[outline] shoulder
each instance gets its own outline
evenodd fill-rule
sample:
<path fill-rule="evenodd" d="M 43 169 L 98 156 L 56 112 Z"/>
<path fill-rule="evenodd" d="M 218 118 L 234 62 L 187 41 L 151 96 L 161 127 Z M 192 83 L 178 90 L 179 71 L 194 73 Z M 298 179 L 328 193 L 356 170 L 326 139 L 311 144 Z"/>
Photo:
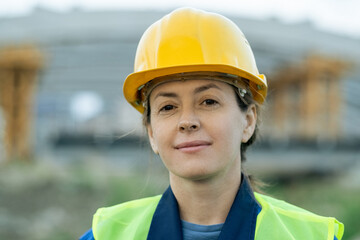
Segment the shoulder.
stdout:
<path fill-rule="evenodd" d="M 335 236 L 340 240 L 344 231 L 344 225 L 334 218 L 321 216 L 286 202 L 267 196 L 257 193 L 255 193 L 256 200 L 260 203 L 262 209 L 258 216 L 258 224 L 257 229 L 268 233 L 275 223 L 279 226 L 278 234 L 283 230 L 284 233 L 289 231 L 293 236 L 290 237 L 299 236 L 293 239 L 323 239 L 318 236 L 324 236 L 324 239 L 330 239 L 326 237 L 332 236 L 331 238 Z M 310 236 L 315 238 L 308 237 Z"/>
<path fill-rule="evenodd" d="M 152 217 L 161 198 L 161 194 L 157 196 L 145 198 L 127 202 L 113 206 L 109 207 L 103 208 L 98 209 L 94 216 L 92 225 L 95 238 L 99 238 L 100 235 L 102 239 L 130 239 L 134 234 L 141 235 L 145 235 L 150 227 Z M 133 239 L 138 239 L 134 237 Z M 134 228 L 136 231 L 134 232 Z"/>
<path fill-rule="evenodd" d="M 79 239 L 80 240 L 95 240 L 93 234 L 92 229 L 90 229 L 82 235 Z"/>
<path fill-rule="evenodd" d="M 296 206 L 287 202 L 268 196 L 258 193 L 255 192 L 254 194 L 256 198 L 257 202 L 258 200 L 262 207 L 263 208 L 270 208 L 275 209 L 278 211 L 288 211 L 306 214 L 317 216 L 313 213 L 302 208 Z"/>
<path fill-rule="evenodd" d="M 147 209 L 152 208 L 156 208 L 157 205 L 160 200 L 161 196 L 162 195 L 158 195 L 158 196 L 151 197 L 130 201 L 116 205 L 109 207 L 99 208 L 95 214 L 94 216 L 97 217 L 106 218 L 110 218 L 115 215 L 117 215 L 120 213 L 124 216 L 126 216 L 126 214 L 135 214 L 138 212 L 140 213 Z"/>

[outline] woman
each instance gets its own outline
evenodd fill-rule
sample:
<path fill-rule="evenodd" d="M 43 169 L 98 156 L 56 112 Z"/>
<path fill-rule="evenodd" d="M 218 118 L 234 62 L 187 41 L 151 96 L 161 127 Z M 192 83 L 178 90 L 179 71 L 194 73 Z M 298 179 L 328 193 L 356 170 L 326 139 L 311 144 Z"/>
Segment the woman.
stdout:
<path fill-rule="evenodd" d="M 259 74 L 252 51 L 244 35 L 233 22 L 219 15 L 189 8 L 181 8 L 164 17 L 149 27 L 140 40 L 136 56 L 134 73 L 128 76 L 123 87 L 125 99 L 142 114 L 153 151 L 159 155 L 169 172 L 170 186 L 163 195 L 128 202 L 112 207 L 99 209 L 94 217 L 92 230 L 85 234 L 82 239 L 171 239 L 331 239 L 341 239 L 343 232 L 343 225 L 333 218 L 321 217 L 289 204 L 254 192 L 248 178 L 241 168 L 241 163 L 245 158 L 246 148 L 256 139 L 258 107 L 264 102 L 267 91 L 267 83 L 264 75 Z"/>

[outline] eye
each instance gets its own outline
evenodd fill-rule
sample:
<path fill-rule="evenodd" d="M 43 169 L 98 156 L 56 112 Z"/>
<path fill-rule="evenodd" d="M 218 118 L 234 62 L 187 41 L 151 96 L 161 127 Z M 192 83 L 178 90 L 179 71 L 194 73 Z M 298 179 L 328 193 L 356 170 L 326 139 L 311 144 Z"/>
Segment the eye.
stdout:
<path fill-rule="evenodd" d="M 218 102 L 216 100 L 212 99 L 207 99 L 203 101 L 202 104 L 204 105 L 208 105 L 209 106 L 218 104 Z"/>
<path fill-rule="evenodd" d="M 160 108 L 159 112 L 167 112 L 172 110 L 176 107 L 173 105 L 167 104 L 169 105 L 166 105 L 161 108 Z"/>

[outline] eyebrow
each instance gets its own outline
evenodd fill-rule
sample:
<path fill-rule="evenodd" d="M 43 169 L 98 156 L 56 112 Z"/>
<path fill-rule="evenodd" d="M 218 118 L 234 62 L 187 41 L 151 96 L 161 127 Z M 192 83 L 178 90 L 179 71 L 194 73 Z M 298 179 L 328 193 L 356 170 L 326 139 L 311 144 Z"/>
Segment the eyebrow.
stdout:
<path fill-rule="evenodd" d="M 201 86 L 197 88 L 192 92 L 195 94 L 197 94 L 201 92 L 205 91 L 209 89 L 214 88 L 221 90 L 217 85 L 213 83 L 209 83 L 209 84 L 202 86 Z M 159 97 L 165 97 L 176 98 L 180 97 L 175 93 L 171 92 L 159 92 L 154 98 L 154 100 Z"/>
<path fill-rule="evenodd" d="M 176 93 L 168 92 L 159 92 L 154 98 L 154 100 L 159 97 L 167 97 L 174 98 L 178 98 L 178 95 Z"/>
<path fill-rule="evenodd" d="M 199 87 L 194 90 L 194 94 L 195 94 L 205 91 L 209 89 L 214 88 L 221 90 L 217 85 L 213 83 L 209 83 L 209 84 L 202 86 Z"/>

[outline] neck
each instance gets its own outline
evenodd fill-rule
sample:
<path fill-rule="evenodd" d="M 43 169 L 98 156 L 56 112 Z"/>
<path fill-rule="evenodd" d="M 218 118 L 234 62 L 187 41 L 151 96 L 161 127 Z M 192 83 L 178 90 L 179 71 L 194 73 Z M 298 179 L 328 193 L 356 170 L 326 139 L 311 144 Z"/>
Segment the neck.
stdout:
<path fill-rule="evenodd" d="M 235 172 L 232 174 L 226 174 L 226 177 L 218 179 L 193 180 L 183 179 L 170 173 L 170 182 L 172 190 L 178 202 L 181 219 L 192 223 L 204 225 L 210 225 L 224 223 L 232 205 L 238 191 L 241 181 L 240 167 L 231 170 Z"/>

